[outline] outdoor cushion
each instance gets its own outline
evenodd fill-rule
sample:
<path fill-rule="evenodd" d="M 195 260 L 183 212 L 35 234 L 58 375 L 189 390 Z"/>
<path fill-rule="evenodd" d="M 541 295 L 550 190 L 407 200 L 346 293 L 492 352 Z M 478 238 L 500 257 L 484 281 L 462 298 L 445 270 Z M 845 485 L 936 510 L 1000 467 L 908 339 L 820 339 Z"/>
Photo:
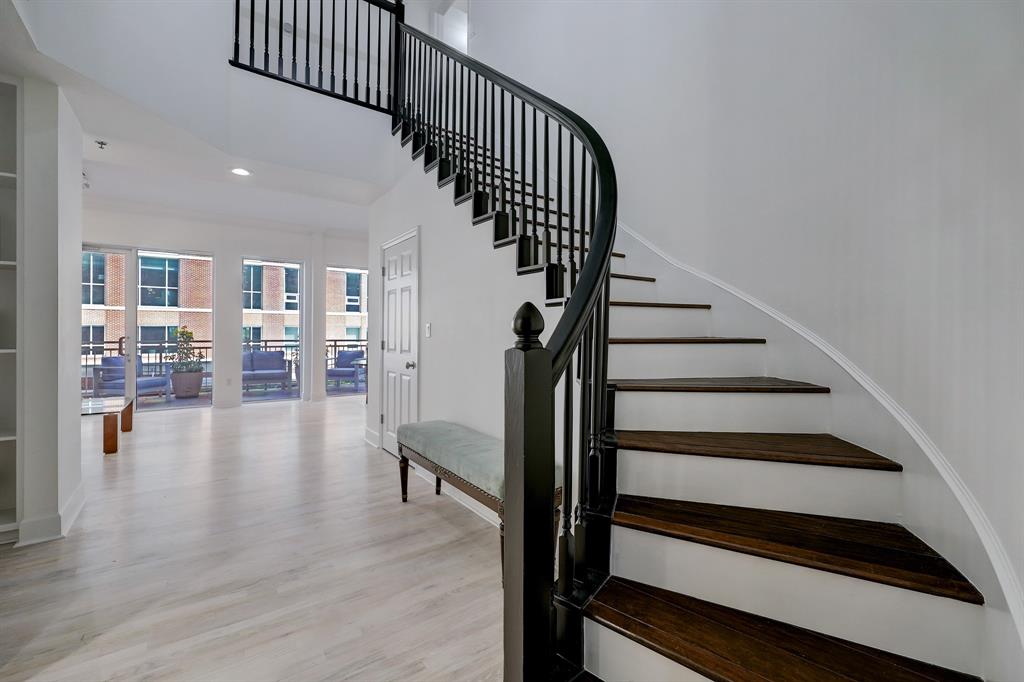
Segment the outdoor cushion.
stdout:
<path fill-rule="evenodd" d="M 458 424 L 445 421 L 426 421 L 399 425 L 397 435 L 398 441 L 404 446 L 418 453 L 428 460 L 453 473 L 499 499 L 504 500 L 504 456 L 503 441 Z M 555 462 L 555 488 L 560 487 L 562 478 L 562 468 L 560 462 Z"/>
<path fill-rule="evenodd" d="M 252 351 L 252 369 L 256 371 L 265 370 L 284 370 L 286 365 L 284 355 L 284 351 Z"/>
<path fill-rule="evenodd" d="M 356 371 L 354 367 L 345 367 L 337 368 L 327 368 L 327 376 L 332 377 L 352 377 L 356 375 Z"/>
<path fill-rule="evenodd" d="M 242 368 L 243 372 L 253 370 L 253 353 L 250 351 L 243 351 L 242 356 Z"/>
<path fill-rule="evenodd" d="M 335 369 L 351 368 L 354 361 L 364 357 L 364 352 L 361 350 L 346 350 L 337 352 L 335 363 Z"/>
<path fill-rule="evenodd" d="M 243 380 L 247 381 L 270 380 L 288 379 L 288 372 L 283 369 L 271 369 L 269 370 L 256 370 L 243 372 Z"/>

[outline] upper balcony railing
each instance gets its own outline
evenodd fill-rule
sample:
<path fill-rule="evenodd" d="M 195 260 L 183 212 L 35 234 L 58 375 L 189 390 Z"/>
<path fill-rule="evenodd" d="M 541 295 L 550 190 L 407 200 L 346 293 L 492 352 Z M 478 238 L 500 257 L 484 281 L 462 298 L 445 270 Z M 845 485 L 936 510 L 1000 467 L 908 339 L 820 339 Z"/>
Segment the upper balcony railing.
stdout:
<path fill-rule="evenodd" d="M 392 69 L 393 41 L 401 14 L 401 5 L 385 0 L 235 0 L 233 53 L 230 63 L 234 66 L 382 112 L 391 113 L 394 74 Z"/>

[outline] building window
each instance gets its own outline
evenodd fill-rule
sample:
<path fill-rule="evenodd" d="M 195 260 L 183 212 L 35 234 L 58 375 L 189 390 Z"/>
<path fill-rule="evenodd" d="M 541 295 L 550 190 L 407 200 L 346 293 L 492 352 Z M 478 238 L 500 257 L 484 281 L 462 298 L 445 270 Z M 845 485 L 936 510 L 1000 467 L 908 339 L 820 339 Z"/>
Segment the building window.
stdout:
<path fill-rule="evenodd" d="M 259 326 L 242 326 L 242 334 L 243 346 L 250 349 L 259 347 L 262 340 L 262 328 Z"/>
<path fill-rule="evenodd" d="M 346 272 L 346 312 L 361 312 L 362 273 L 357 272 Z"/>
<path fill-rule="evenodd" d="M 346 327 L 346 339 L 361 339 L 361 327 Z"/>
<path fill-rule="evenodd" d="M 139 284 L 140 294 L 139 301 L 142 306 L 178 307 L 179 259 L 139 256 Z"/>
<path fill-rule="evenodd" d="M 284 326 L 284 340 L 288 343 L 284 344 L 289 347 L 298 347 L 299 337 L 299 326 Z"/>
<path fill-rule="evenodd" d="M 299 310 L 299 269 L 287 267 L 284 269 L 285 281 L 285 310 L 290 310 L 295 311 Z"/>
<path fill-rule="evenodd" d="M 243 264 L 243 308 L 253 310 L 259 310 L 263 309 L 262 302 L 263 266 L 259 265 Z"/>
<path fill-rule="evenodd" d="M 89 305 L 105 305 L 105 254 L 92 252 L 82 252 L 82 304 Z"/>
<path fill-rule="evenodd" d="M 81 325 L 82 345 L 81 355 L 102 355 L 104 348 L 104 325 Z"/>
<path fill-rule="evenodd" d="M 158 325 L 154 326 L 139 326 L 139 351 L 143 353 L 150 353 L 169 352 L 176 344 L 177 326 L 171 326 Z"/>

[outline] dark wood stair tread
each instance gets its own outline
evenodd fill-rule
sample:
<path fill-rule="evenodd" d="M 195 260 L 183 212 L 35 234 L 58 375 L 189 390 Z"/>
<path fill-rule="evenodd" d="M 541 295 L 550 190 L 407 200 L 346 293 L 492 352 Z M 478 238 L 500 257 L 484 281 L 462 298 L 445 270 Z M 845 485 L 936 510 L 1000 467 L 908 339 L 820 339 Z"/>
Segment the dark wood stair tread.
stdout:
<path fill-rule="evenodd" d="M 900 464 L 866 449 L 828 434 L 767 433 L 709 432 L 641 431 L 620 430 L 617 434 L 618 448 L 623 449 L 726 458 L 828 466 L 898 472 L 904 470 Z"/>
<path fill-rule="evenodd" d="M 609 344 L 632 344 L 636 345 L 665 344 L 765 344 L 766 340 L 762 338 L 732 337 L 695 336 L 693 337 L 615 337 L 609 338 Z"/>
<path fill-rule="evenodd" d="M 662 308 L 685 309 L 695 309 L 710 310 L 712 305 L 708 304 L 678 303 L 647 302 L 637 301 L 621 301 L 611 300 L 608 305 L 615 307 L 639 307 Z"/>
<path fill-rule="evenodd" d="M 810 630 L 674 592 L 613 576 L 602 587 L 585 608 L 585 614 L 593 620 L 710 679 L 722 682 L 818 682 L 827 680 L 869 682 L 976 682 L 979 678 Z"/>
<path fill-rule="evenodd" d="M 613 515 L 613 524 L 743 553 L 975 604 L 985 603 L 981 593 L 952 565 L 904 527 L 897 524 L 770 510 L 626 495 L 619 495 Z"/>
<path fill-rule="evenodd" d="M 676 392 L 720 392 L 777 393 L 830 393 L 828 387 L 797 381 L 772 377 L 757 376 L 755 377 L 704 377 L 641 379 L 617 379 L 608 381 L 619 391 Z"/>
<path fill-rule="evenodd" d="M 656 278 L 648 276 L 620 273 L 614 273 L 615 272 L 609 274 L 612 279 L 621 279 L 650 282 L 655 282 Z"/>

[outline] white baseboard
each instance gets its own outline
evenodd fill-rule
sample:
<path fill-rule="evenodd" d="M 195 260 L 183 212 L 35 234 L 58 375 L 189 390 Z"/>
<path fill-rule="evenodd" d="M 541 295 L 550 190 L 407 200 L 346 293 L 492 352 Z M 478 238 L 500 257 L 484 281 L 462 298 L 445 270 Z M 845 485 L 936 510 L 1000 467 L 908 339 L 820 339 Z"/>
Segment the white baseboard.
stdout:
<path fill-rule="evenodd" d="M 18 548 L 62 538 L 60 514 L 53 515 L 22 520 L 19 525 L 19 540 L 14 546 Z"/>
<path fill-rule="evenodd" d="M 77 519 L 84 506 L 85 500 L 85 494 L 84 481 L 80 481 L 79 484 L 68 499 L 60 513 L 61 535 L 66 537 Z"/>
<path fill-rule="evenodd" d="M 381 437 L 379 432 L 367 427 L 365 429 L 364 440 L 370 445 L 376 448 L 381 448 Z"/>

